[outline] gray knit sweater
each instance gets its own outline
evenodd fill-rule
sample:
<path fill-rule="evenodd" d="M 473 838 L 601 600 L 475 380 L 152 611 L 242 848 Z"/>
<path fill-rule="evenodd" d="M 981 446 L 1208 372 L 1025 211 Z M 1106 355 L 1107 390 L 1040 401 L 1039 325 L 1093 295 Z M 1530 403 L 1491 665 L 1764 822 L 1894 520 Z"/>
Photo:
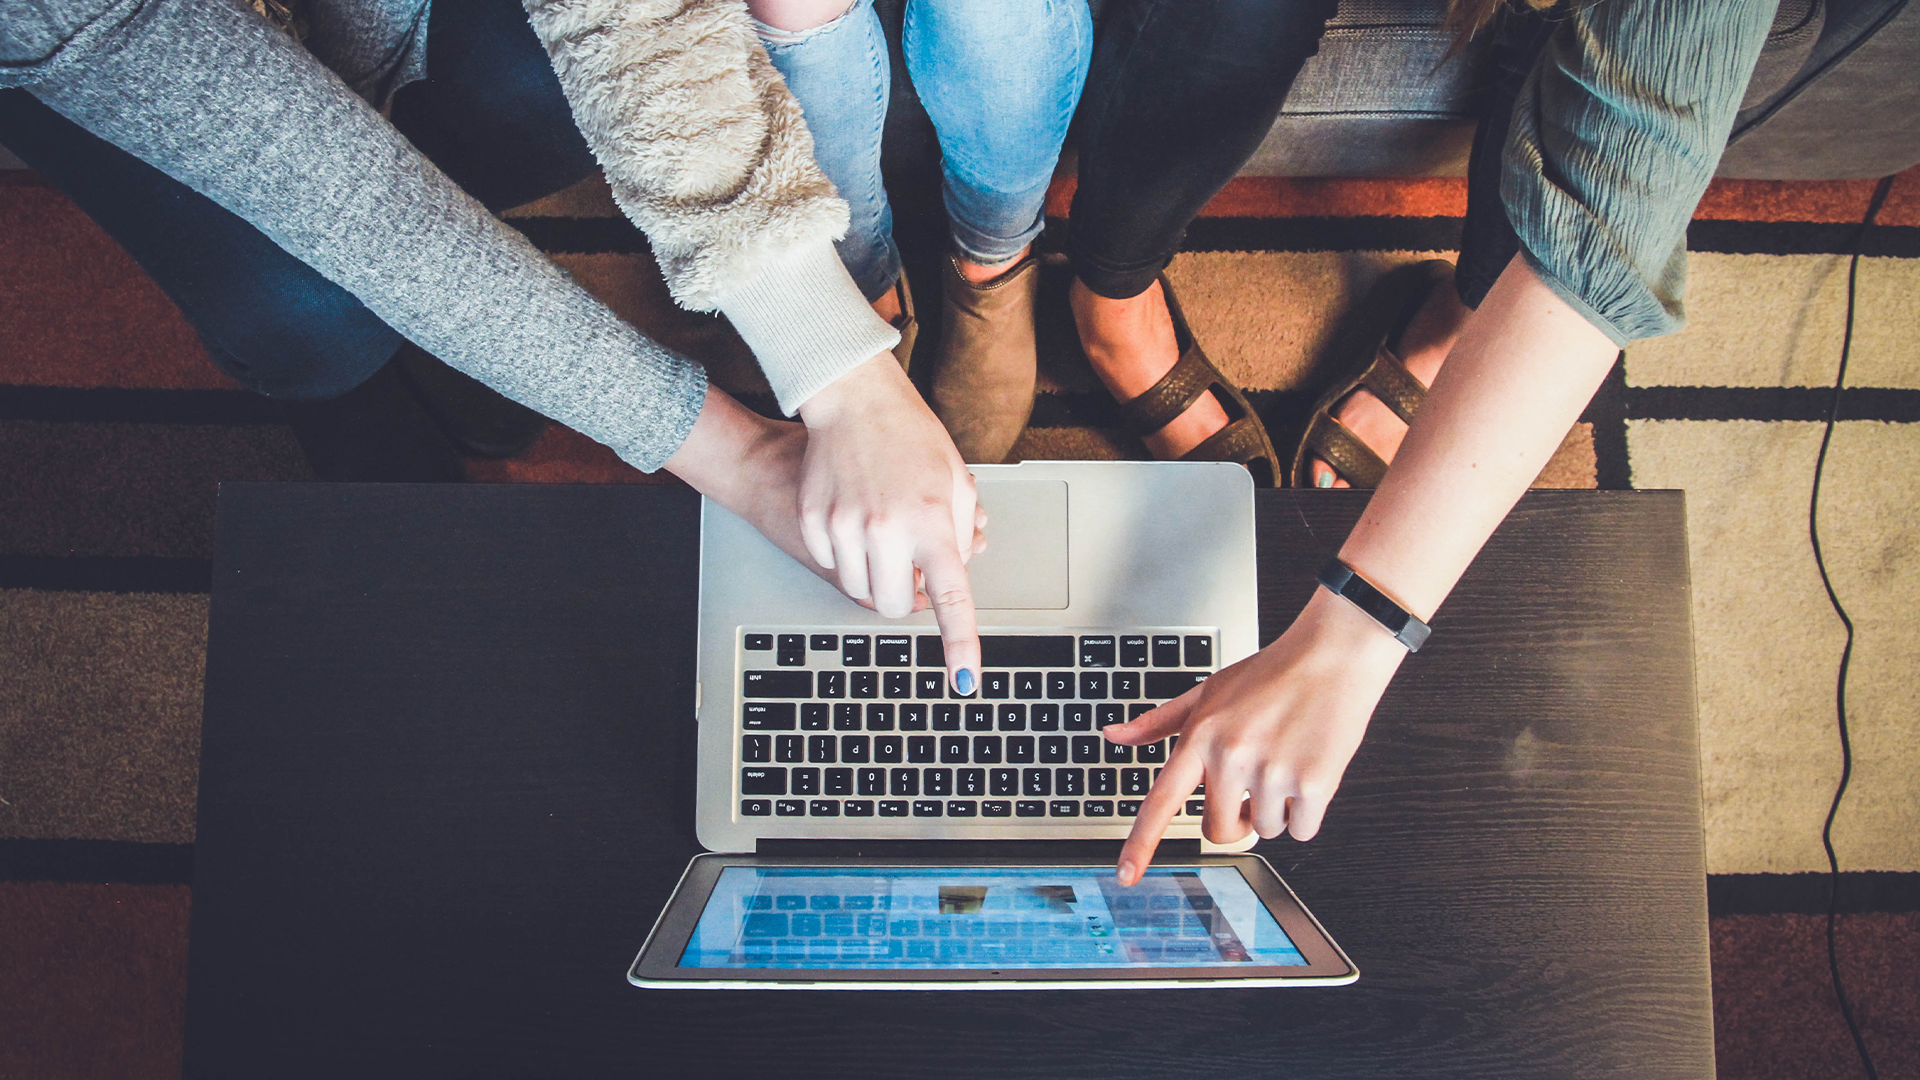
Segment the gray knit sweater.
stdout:
<path fill-rule="evenodd" d="M 506 394 L 604 443 L 641 469 L 655 470 L 680 446 L 705 401 L 705 372 L 622 322 L 509 227 L 500 223 L 419 155 L 357 92 L 379 101 L 421 70 L 425 0 L 320 0 L 353 16 L 334 26 L 339 76 L 235 0 L 0 0 L 0 86 L 23 86 L 57 111 L 215 200 L 350 292 L 407 338 Z M 626 166 L 622 205 L 648 200 L 641 226 L 660 230 L 680 298 L 735 313 L 750 344 L 779 356 L 781 322 L 800 320 L 802 345 L 767 370 L 788 409 L 837 375 L 897 340 L 866 306 L 830 249 L 846 211 L 814 166 L 796 108 L 784 128 L 776 94 L 754 80 L 747 52 L 755 47 L 741 10 L 742 48 L 687 58 L 697 65 L 731 62 L 748 94 L 678 102 L 685 130 L 760 126 L 750 148 L 721 138 L 712 159 L 689 153 L 687 137 L 653 143 L 658 160 L 638 169 L 627 160 L 650 153 L 645 130 L 587 131 L 597 154 Z M 566 35 L 617 43 L 646 0 L 554 0 L 531 5 L 560 67 L 573 50 L 572 77 L 562 79 L 578 114 L 585 92 L 616 122 L 674 84 L 656 62 L 651 83 L 631 71 L 632 53 L 583 60 Z M 593 6 L 617 20 L 596 34 L 559 16 Z M 710 16 L 722 0 L 694 0 L 673 10 Z M 674 48 L 657 21 L 638 32 Z M 698 42 L 715 41 L 713 19 Z"/>

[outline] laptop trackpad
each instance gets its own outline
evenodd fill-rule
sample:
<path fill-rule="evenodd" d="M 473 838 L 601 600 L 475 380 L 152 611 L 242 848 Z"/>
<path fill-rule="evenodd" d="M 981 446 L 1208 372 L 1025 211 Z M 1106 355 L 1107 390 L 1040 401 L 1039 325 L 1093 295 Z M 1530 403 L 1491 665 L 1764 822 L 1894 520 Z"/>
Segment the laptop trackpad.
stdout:
<path fill-rule="evenodd" d="M 979 501 L 988 514 L 987 549 L 969 563 L 969 575 L 977 608 L 984 609 L 1064 609 L 1069 606 L 1067 496 L 1067 482 L 1055 480 L 981 480 L 978 485 Z"/>

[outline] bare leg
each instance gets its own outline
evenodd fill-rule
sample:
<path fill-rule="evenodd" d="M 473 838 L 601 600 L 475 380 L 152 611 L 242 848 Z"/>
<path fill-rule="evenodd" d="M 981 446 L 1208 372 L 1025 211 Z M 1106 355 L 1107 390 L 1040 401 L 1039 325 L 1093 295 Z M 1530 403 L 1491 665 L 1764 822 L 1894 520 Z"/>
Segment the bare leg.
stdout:
<path fill-rule="evenodd" d="M 1159 282 L 1135 297 L 1117 301 L 1098 295 L 1076 279 L 1071 285 L 1070 298 L 1083 350 L 1108 390 L 1117 401 L 1130 401 L 1153 387 L 1179 359 L 1172 322 Z M 1144 437 L 1149 450 L 1160 459 L 1176 459 L 1227 425 L 1228 418 L 1215 397 L 1204 393 L 1191 407 L 1160 430 Z"/>

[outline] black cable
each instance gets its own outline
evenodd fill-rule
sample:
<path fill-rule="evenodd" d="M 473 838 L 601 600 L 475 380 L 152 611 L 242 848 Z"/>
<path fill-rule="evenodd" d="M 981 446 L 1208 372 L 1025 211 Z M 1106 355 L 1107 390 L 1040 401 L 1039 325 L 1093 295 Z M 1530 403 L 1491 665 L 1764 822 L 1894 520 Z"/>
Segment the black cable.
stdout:
<path fill-rule="evenodd" d="M 1858 269 L 1864 241 L 1886 199 L 1894 178 L 1890 175 L 1878 181 L 1854 242 L 1849 269 L 1846 315 L 1842 351 L 1813 480 L 1808 527 L 1817 567 L 1830 604 L 1847 630 L 1836 682 L 1837 727 L 1843 756 L 1842 771 L 1821 833 L 1830 871 L 1826 935 L 1830 974 L 1836 998 L 1869 1080 L 1878 1080 L 1878 1075 L 1847 996 L 1837 958 L 1836 931 L 1839 882 L 1838 862 L 1830 833 L 1848 786 L 1852 769 L 1852 755 L 1846 709 L 1846 687 L 1855 634 L 1854 624 L 1837 596 L 1825 566 L 1818 528 L 1818 505 L 1826 457 L 1839 414 L 1854 327 Z"/>

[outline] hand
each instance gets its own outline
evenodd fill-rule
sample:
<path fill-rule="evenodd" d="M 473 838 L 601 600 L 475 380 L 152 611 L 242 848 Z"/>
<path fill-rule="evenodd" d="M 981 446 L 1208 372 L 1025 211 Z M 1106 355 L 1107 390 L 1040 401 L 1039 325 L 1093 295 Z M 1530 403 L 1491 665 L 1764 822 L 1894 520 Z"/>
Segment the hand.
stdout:
<path fill-rule="evenodd" d="M 809 398 L 798 411 L 808 430 L 798 499 L 801 529 L 807 551 L 822 566 L 836 571 L 842 590 L 855 600 L 868 600 L 883 617 L 900 618 L 913 611 L 917 592 L 923 589 L 939 623 L 950 682 L 964 694 L 977 682 L 980 657 L 977 625 L 964 563 L 984 547 L 984 516 L 977 506 L 974 481 L 948 435 L 890 354 L 883 353 L 853 369 Z"/>
<path fill-rule="evenodd" d="M 1207 786 L 1202 835 L 1217 844 L 1233 843 L 1254 830 L 1267 839 L 1288 832 L 1303 842 L 1316 833 L 1350 759 L 1359 746 L 1375 706 L 1407 650 L 1368 616 L 1323 590 L 1317 590 L 1302 613 L 1281 637 L 1258 653 L 1213 675 L 1205 683 L 1131 722 L 1103 729 L 1107 740 L 1126 745 L 1150 743 L 1178 733 L 1180 740 L 1144 801 L 1118 860 L 1118 878 L 1124 886 L 1138 882 L 1170 821 L 1203 778 Z"/>

